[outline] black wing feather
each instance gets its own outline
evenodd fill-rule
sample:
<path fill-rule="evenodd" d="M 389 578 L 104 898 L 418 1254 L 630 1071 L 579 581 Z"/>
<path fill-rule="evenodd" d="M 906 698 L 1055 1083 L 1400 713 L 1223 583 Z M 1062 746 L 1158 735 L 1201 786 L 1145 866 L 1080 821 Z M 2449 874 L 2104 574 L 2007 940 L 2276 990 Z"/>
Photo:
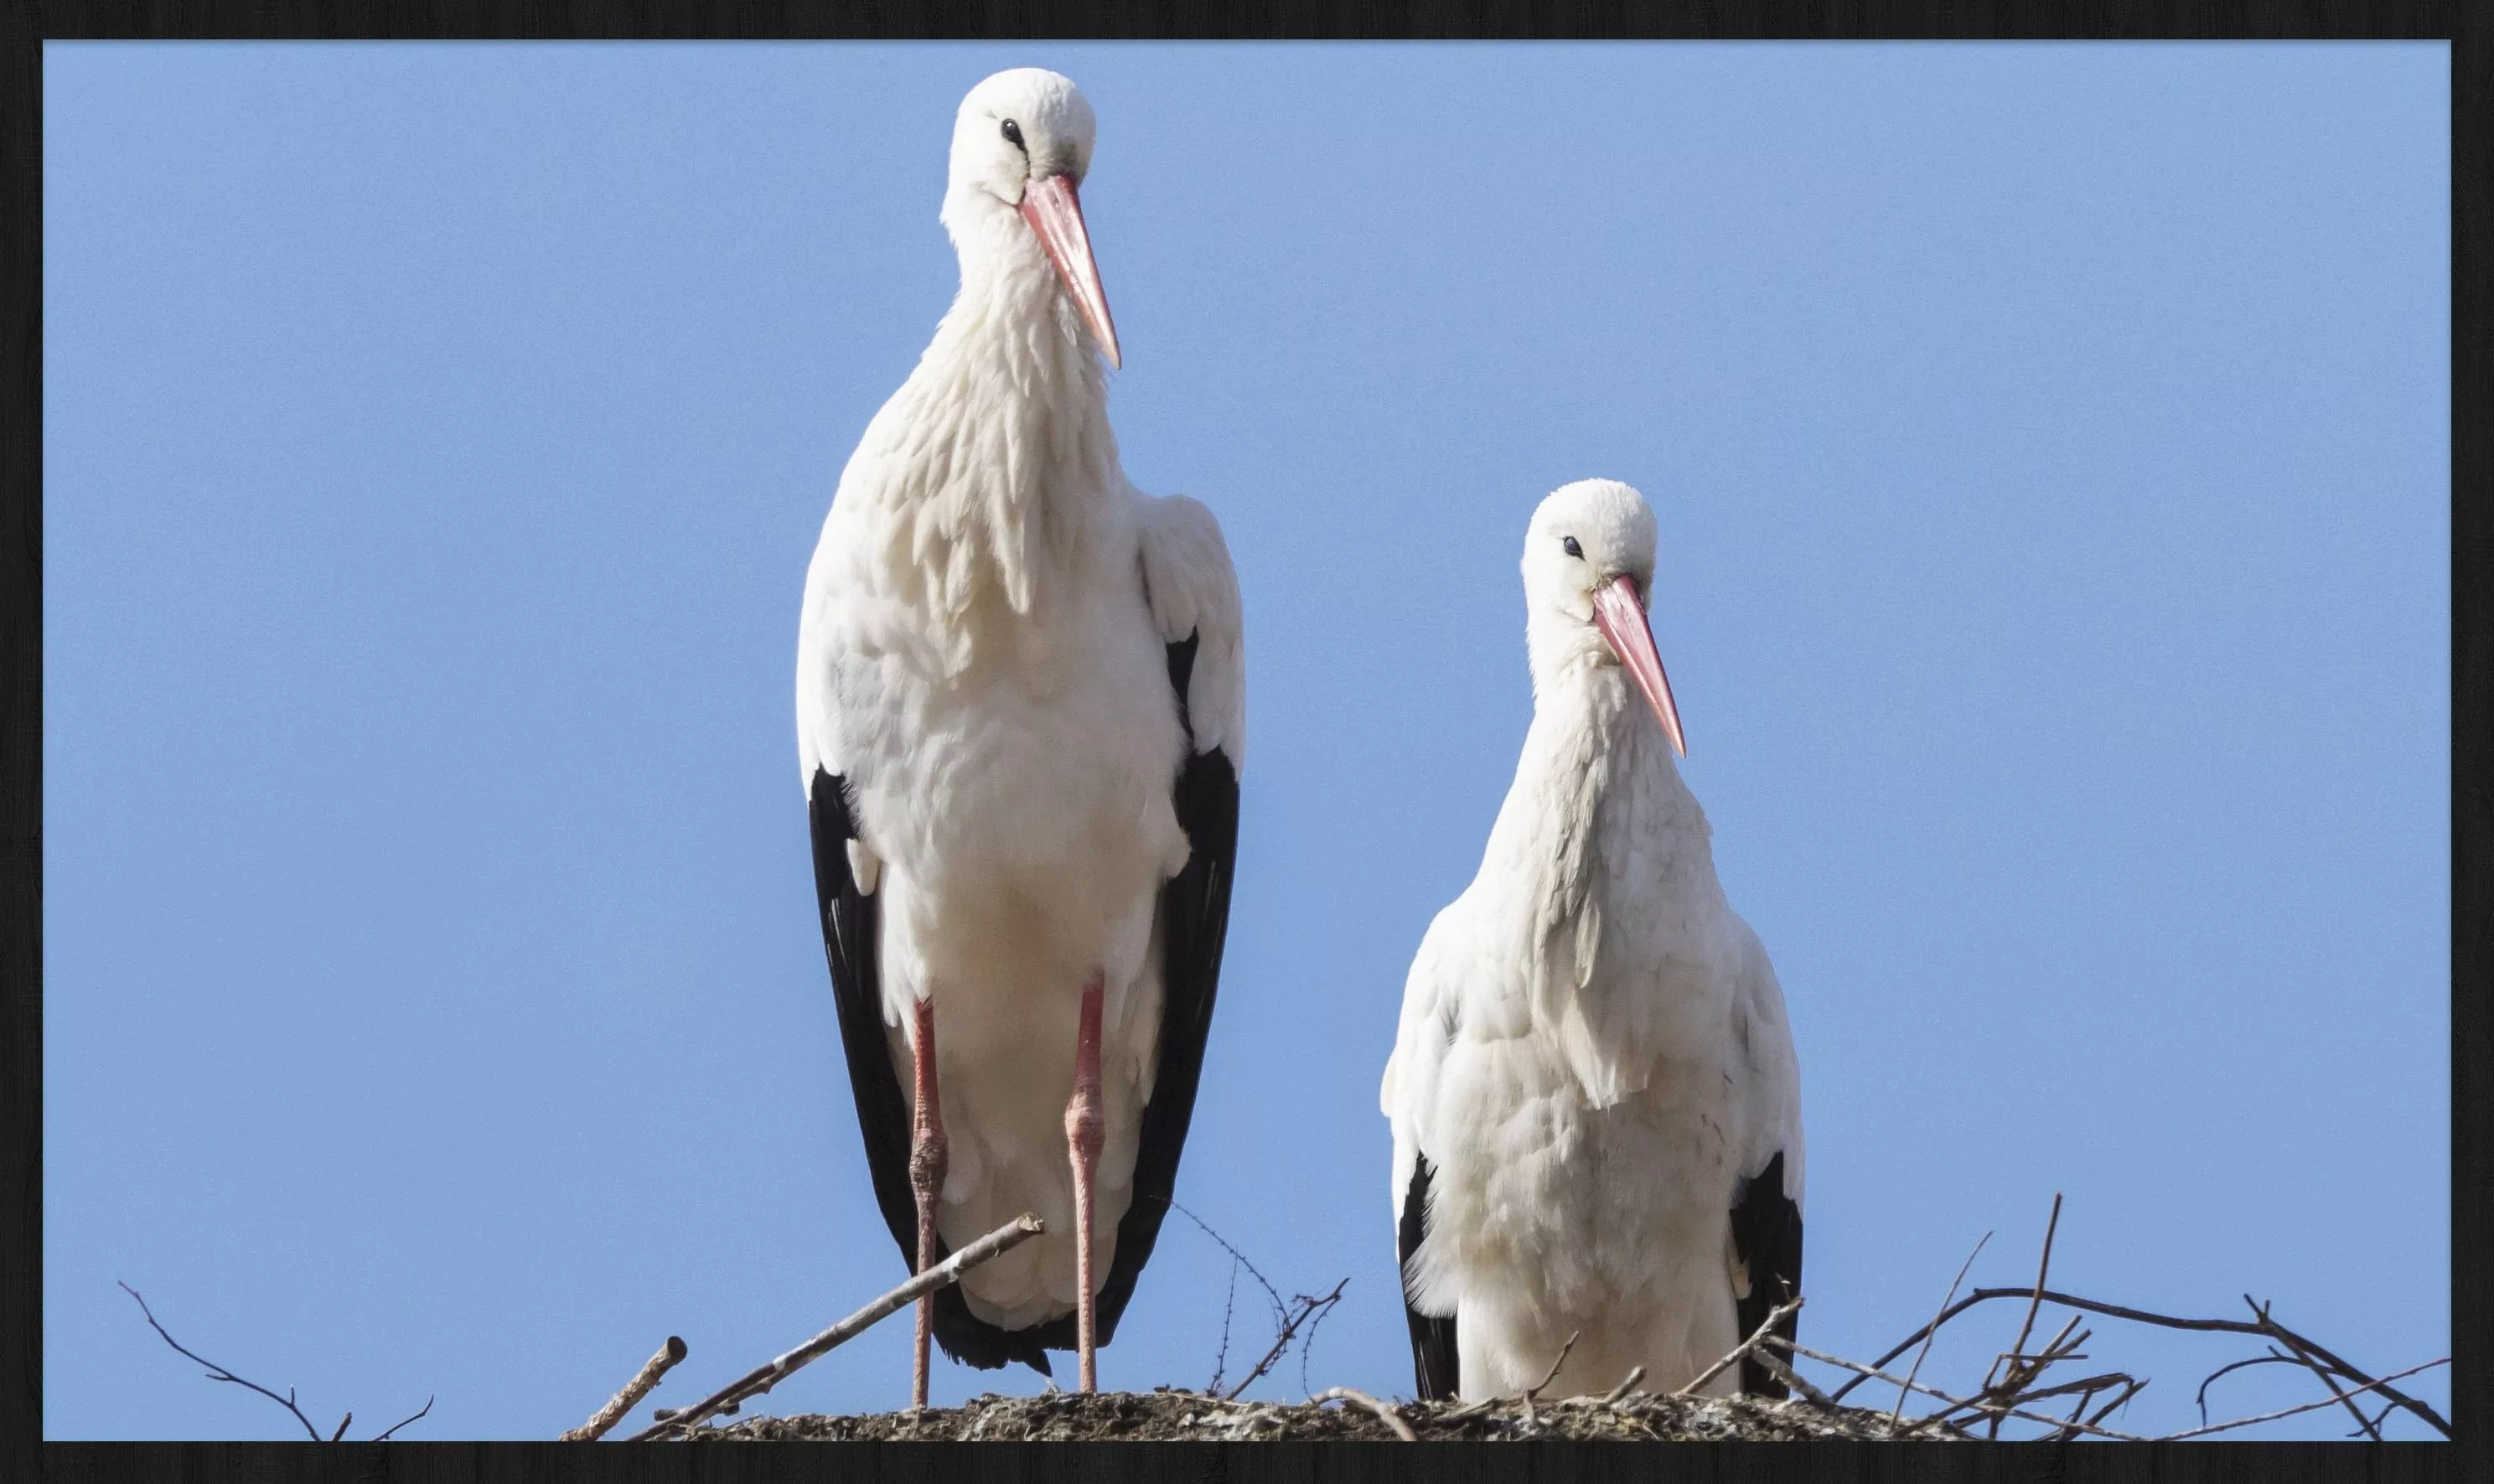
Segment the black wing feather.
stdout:
<path fill-rule="evenodd" d="M 1736 1253 L 1748 1268 L 1749 1293 L 1735 1303 L 1742 1339 L 1756 1331 L 1773 1309 L 1802 1290 L 1803 1219 L 1797 1204 L 1786 1195 L 1783 1154 L 1779 1151 L 1750 1182 L 1730 1216 Z M 1742 1363 L 1742 1390 L 1747 1395 L 1782 1398 L 1787 1387 L 1754 1360 L 1745 1356 Z M 1786 1317 L 1775 1331 L 1787 1339 L 1797 1339 L 1797 1314 Z"/>
<path fill-rule="evenodd" d="M 858 891 L 845 847 L 856 835 L 843 779 L 818 768 L 809 790 L 809 817 L 819 910 L 849 1075 L 875 1197 L 908 1271 L 916 1271 L 916 1206 L 908 1176 L 912 1109 L 894 1070 L 883 1015 L 879 970 L 879 901 Z M 1008 1331 L 971 1315 L 958 1284 L 936 1292 L 933 1336 L 949 1356 L 979 1369 L 995 1369 L 1018 1359 L 1048 1375 L 1049 1368 L 1041 1338 L 1034 1330 Z M 950 1254 L 939 1235 L 937 1260 Z"/>
<path fill-rule="evenodd" d="M 1109 1344 L 1166 1218 L 1195 1101 L 1216 993 L 1235 862 L 1239 792 L 1236 772 L 1224 752 L 1195 752 L 1186 701 L 1198 638 L 1167 646 L 1169 672 L 1188 739 L 1188 755 L 1175 785 L 1175 810 L 1192 847 L 1187 865 L 1163 888 L 1159 907 L 1165 990 L 1153 1096 L 1142 1112 L 1131 1205 L 1119 1225 L 1115 1257 L 1094 1304 L 1100 1345 Z M 878 1203 L 905 1260 L 914 1268 L 917 1213 L 907 1175 L 911 1111 L 892 1064 L 882 1016 L 876 939 L 878 904 L 856 891 L 845 844 L 856 835 L 841 779 L 818 770 L 809 799 L 818 897 L 851 1080 Z M 1048 1375 L 1047 1348 L 1071 1349 L 1078 1344 L 1075 1315 L 1011 1331 L 971 1315 L 957 1284 L 937 1292 L 934 1337 L 952 1358 L 985 1370 L 1019 1360 Z"/>
<path fill-rule="evenodd" d="M 1187 702 L 1199 635 L 1167 646 L 1168 670 L 1187 742 L 1187 755 L 1174 789 L 1175 811 L 1192 848 L 1188 863 L 1162 890 L 1159 906 L 1164 993 L 1152 1097 L 1143 1109 L 1130 1207 L 1119 1224 L 1115 1256 L 1095 1305 L 1100 1343 L 1107 1344 L 1154 1247 L 1171 1201 L 1200 1081 L 1222 961 L 1236 856 L 1240 782 L 1228 755 L 1217 749 L 1197 752 Z M 1063 1348 L 1074 1346 L 1074 1318 L 1068 1316 Z"/>
<path fill-rule="evenodd" d="M 1420 1400 L 1443 1400 L 1457 1397 L 1460 1381 L 1455 1317 L 1423 1316 L 1411 1304 L 1410 1272 L 1412 1260 L 1426 1235 L 1432 1168 L 1425 1155 L 1418 1155 L 1405 1193 L 1397 1230 L 1398 1265 L 1402 1278 L 1414 1367 L 1416 1393 Z"/>

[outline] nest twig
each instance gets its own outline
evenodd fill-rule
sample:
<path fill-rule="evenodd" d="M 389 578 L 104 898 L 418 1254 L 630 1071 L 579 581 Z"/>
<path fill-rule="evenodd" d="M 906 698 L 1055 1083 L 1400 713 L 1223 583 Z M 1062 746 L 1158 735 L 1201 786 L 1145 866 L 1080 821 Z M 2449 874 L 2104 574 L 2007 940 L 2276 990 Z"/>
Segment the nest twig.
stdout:
<path fill-rule="evenodd" d="M 1262 1377 L 1285 1354 L 1302 1327 L 1320 1319 L 1339 1302 L 1348 1281 L 1347 1275 L 1323 1296 L 1296 1295 L 1285 1317 L 1273 1345 L 1247 1375 L 1222 1395 L 1222 1400 L 1234 1400 L 1250 1385 Z"/>
<path fill-rule="evenodd" d="M 919 1274 L 798 1347 L 754 1369 L 688 1408 L 658 1411 L 653 1426 L 632 1437 L 633 1441 L 648 1440 L 672 1433 L 685 1433 L 712 1415 L 735 1411 L 745 1400 L 770 1391 L 779 1380 L 922 1296 L 958 1280 L 961 1274 L 1041 1233 L 1045 1227 L 1035 1216 L 1025 1214 L 960 1249 L 942 1262 Z"/>
<path fill-rule="evenodd" d="M 1416 1437 L 1409 1425 L 1393 1408 L 1367 1393 L 1353 1388 L 1337 1386 L 1310 1397 L 1311 1404 L 1320 1404 L 1331 1400 L 1339 1400 L 1358 1406 L 1385 1423 L 1399 1440 L 1408 1442 L 1416 1441 Z"/>
<path fill-rule="evenodd" d="M 2050 1266 L 2062 1200 L 2055 1193 L 2034 1283 L 2015 1287 L 1976 1287 L 1960 1300 L 1955 1294 L 1966 1268 L 1962 1266 L 1935 1317 L 1864 1367 L 1771 1338 L 1768 1344 L 1855 1373 L 1831 1395 L 1837 1404 L 1863 1382 L 1875 1379 L 1901 1388 L 1890 1419 L 1907 1434 L 1933 1428 L 1957 1434 L 1977 1423 L 1992 1439 L 2010 1417 L 2051 1424 L 2054 1440 L 2082 1436 L 2130 1437 L 2104 1427 L 2102 1422 L 2144 1388 L 2146 1381 L 2118 1371 L 2045 1385 L 2047 1370 L 2060 1362 L 2086 1358 L 2082 1348 L 2094 1333 L 2081 1327 L 2082 1316 L 2092 1315 L 2178 1330 L 2255 1335 L 2271 1342 L 2263 1355 L 2224 1364 L 2203 1380 L 2196 1395 L 2203 1425 L 2173 1437 L 2200 1437 L 2331 1406 L 2344 1406 L 2358 1424 L 2357 1435 L 2382 1440 L 2381 1423 L 2392 1409 L 2405 1409 L 2448 1439 L 2450 1425 L 2435 1408 L 2388 1383 L 2447 1362 L 2432 1361 L 2378 1378 L 2359 1371 L 2334 1353 L 2275 1319 L 2268 1305 L 2243 1295 L 2251 1319 L 2182 1317 L 2075 1295 L 2049 1287 Z M 1979 1389 L 1969 1397 L 1954 1397 L 1918 1383 L 1916 1377 L 1939 1331 L 1953 1319 L 1985 1303 L 2022 1299 L 2026 1306 L 2016 1340 L 1993 1359 Z M 2313 1372 L 2328 1395 L 2309 1405 L 2221 1423 L 2208 1423 L 2205 1403 L 2209 1385 L 2231 1372 L 2267 1364 L 2293 1364 Z M 2044 1305 L 2072 1311 L 2051 1341 L 2031 1352 L 2027 1348 Z M 1948 1404 L 1916 1419 L 1902 1416 L 1907 1396 L 1920 1392 Z M 2066 1414 L 2054 1419 L 2033 1411 L 2035 1403 L 2075 1396 Z M 1919 1345 L 1913 1367 L 1901 1379 L 1880 1369 Z M 2386 1400 L 2381 1413 L 2372 1416 L 2355 1400 L 2369 1392 Z"/>
<path fill-rule="evenodd" d="M 670 1336 L 665 1344 L 615 1396 L 581 1427 L 564 1433 L 559 1441 L 593 1441 L 602 1437 L 654 1389 L 665 1373 L 684 1358 L 688 1348 L 680 1337 Z"/>

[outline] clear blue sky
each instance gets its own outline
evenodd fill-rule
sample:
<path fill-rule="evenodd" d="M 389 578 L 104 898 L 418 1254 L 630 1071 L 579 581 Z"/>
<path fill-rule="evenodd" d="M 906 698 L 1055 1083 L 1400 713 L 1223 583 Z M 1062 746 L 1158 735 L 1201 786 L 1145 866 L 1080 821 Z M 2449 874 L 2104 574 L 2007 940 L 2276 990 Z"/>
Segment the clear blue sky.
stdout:
<path fill-rule="evenodd" d="M 670 1332 L 690 1342 L 679 1402 L 796 1342 L 903 1274 L 867 1192 L 814 916 L 790 697 L 801 581 L 842 460 L 927 342 L 956 281 L 936 214 L 954 106 L 990 70 L 1042 63 L 1077 77 L 1101 118 L 1085 206 L 1128 358 L 1110 410 L 1136 481 L 1204 498 L 1226 524 L 1248 604 L 1251 742 L 1229 967 L 1179 1196 L 1290 1291 L 1352 1280 L 1306 1379 L 1409 1394 L 1376 1090 L 1412 949 L 1474 869 L 1530 714 L 1516 554 L 1536 499 L 1580 475 L 1630 480 L 1661 517 L 1655 612 L 1728 893 L 1769 944 L 1792 1005 L 1811 1139 L 1806 1341 L 1868 1358 L 1927 1317 L 1976 1237 L 1997 1230 L 1970 1282 L 2028 1281 L 2052 1192 L 2068 1194 L 2053 1273 L 2078 1291 L 2181 1313 L 2238 1314 L 2244 1290 L 2377 1375 L 2448 1350 L 2448 50 L 2442 45 L 60 45 L 46 48 L 46 1413 L 52 1438 L 285 1437 L 291 1419 L 166 1351 L 113 1281 L 136 1285 L 184 1343 L 363 1431 L 441 1397 L 413 1438 L 545 1437 L 580 1421 Z M 1230 1259 L 1173 1219 L 1101 1372 L 1112 1387 L 1204 1383 L 1218 1344 Z M 2182 1427 L 2200 1375 L 2251 1348 L 2099 1323 L 2091 1356 L 2155 1378 L 2128 1425 Z M 906 1324 L 892 1323 L 791 1380 L 774 1409 L 878 1409 L 906 1403 Z M 1963 1320 L 1929 1369 L 1965 1382 L 2015 1332 L 2005 1312 Z M 2219 1383 L 2227 1415 L 2318 1396 L 2309 1377 L 2256 1370 Z M 939 1402 L 1039 1380 L 939 1366 Z M 1271 1335 L 1242 1278 L 1232 1372 Z M 2335 1409 L 2274 1430 L 2332 1437 Z"/>

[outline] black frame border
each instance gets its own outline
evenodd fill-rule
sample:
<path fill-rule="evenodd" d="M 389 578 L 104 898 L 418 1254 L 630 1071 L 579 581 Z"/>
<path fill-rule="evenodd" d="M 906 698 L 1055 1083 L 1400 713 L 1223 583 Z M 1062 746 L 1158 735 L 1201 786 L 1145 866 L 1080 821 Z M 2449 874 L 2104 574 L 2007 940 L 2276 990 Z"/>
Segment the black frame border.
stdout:
<path fill-rule="evenodd" d="M 2494 1479 L 2486 1264 L 2494 1193 L 2487 1056 L 2494 1051 L 2494 784 L 2485 768 L 2489 695 L 2494 693 L 2494 515 L 2487 499 L 2494 323 L 2489 323 L 2489 87 L 2494 85 L 2494 28 L 2487 8 L 2446 0 L 1290 0 L 1159 7 L 1116 0 L 10 0 L 0 66 L 0 1478 L 80 1481 L 170 1476 L 198 1481 L 763 1478 L 836 1469 L 897 1483 L 972 1473 L 1000 1480 L 1272 1479 L 1849 1479 L 2262 1481 Z M 1240 39 L 2448 40 L 2451 44 L 2451 764 L 2452 1416 L 2458 1442 L 2003 1445 L 1694 1444 L 1657 1450 L 1568 1443 L 1396 1452 L 1397 1444 L 994 1444 L 974 1450 L 920 1444 L 615 1449 L 541 1444 L 112 1444 L 42 1442 L 42 43 L 49 39 L 709 39 L 1042 38 Z"/>

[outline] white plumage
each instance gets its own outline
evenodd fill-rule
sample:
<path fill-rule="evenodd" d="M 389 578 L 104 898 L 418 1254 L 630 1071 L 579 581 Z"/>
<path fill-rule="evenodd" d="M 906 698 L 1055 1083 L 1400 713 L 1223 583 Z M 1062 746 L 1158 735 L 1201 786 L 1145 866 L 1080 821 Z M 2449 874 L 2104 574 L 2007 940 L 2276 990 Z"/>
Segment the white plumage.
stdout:
<path fill-rule="evenodd" d="M 1613 481 L 1584 481 L 1555 491 L 1534 515 L 1523 560 L 1536 715 L 1475 879 L 1432 924 L 1414 961 L 1380 1100 L 1393 1129 L 1392 1193 L 1422 1394 L 1510 1395 L 1540 1380 L 1573 1333 L 1578 1336 L 1549 1394 L 1601 1393 L 1642 1365 L 1648 1389 L 1676 1389 L 1726 1352 L 1798 1276 L 1804 1164 L 1797 1070 L 1781 994 L 1761 942 L 1725 901 L 1712 863 L 1709 824 L 1672 760 L 1679 720 L 1643 616 L 1655 553 L 1655 520 L 1638 492 Z M 1755 1371 L 1722 1374 L 1708 1389 L 1780 1390 Z"/>
<path fill-rule="evenodd" d="M 1118 354 L 1075 193 L 1091 161 L 1093 114 L 1068 78 L 1029 68 L 988 77 L 959 106 L 942 217 L 961 259 L 961 289 L 913 374 L 874 418 L 843 472 L 807 576 L 796 676 L 799 762 L 816 811 L 817 867 L 836 989 L 870 1000 L 902 1098 L 909 1099 L 921 1003 L 932 1007 L 943 1171 L 934 1218 L 942 1248 L 957 1248 L 1028 1209 L 1048 1232 L 968 1274 L 958 1288 L 970 1320 L 930 1308 L 945 1348 L 979 1364 L 1044 1360 L 1033 1328 L 1071 1315 L 1080 1294 L 1067 1116 L 1085 985 L 1100 987 L 1099 1142 L 1092 1255 L 1097 1275 L 1114 1270 L 1120 1237 L 1147 1249 L 1161 1213 L 1123 1226 L 1165 1051 L 1162 1024 L 1168 974 L 1202 971 L 1201 1015 L 1208 1018 L 1229 882 L 1221 860 L 1211 940 L 1171 944 L 1163 897 L 1195 854 L 1178 786 L 1199 758 L 1226 765 L 1233 838 L 1236 769 L 1243 753 L 1243 671 L 1238 589 L 1218 523 L 1194 500 L 1142 496 L 1124 477 L 1107 416 L 1103 357 Z M 856 1043 L 864 1022 L 843 1006 L 851 1071 L 886 1218 L 893 1220 L 896 1159 L 877 1071 Z M 1170 647 L 1193 645 L 1182 683 Z"/>

